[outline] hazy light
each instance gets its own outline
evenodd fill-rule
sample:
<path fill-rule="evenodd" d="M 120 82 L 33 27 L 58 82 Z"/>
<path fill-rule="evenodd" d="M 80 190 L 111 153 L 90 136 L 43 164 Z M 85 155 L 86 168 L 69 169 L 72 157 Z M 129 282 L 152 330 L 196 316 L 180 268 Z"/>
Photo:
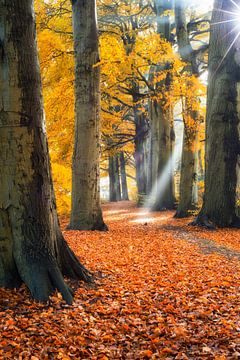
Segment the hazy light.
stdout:
<path fill-rule="evenodd" d="M 176 144 L 173 153 L 163 171 L 155 183 L 151 192 L 143 206 L 149 210 L 151 209 L 151 208 L 154 204 L 156 200 L 156 199 L 160 200 L 164 193 L 166 189 L 173 174 L 173 170 L 178 162 L 181 158 L 182 150 L 182 142 L 178 142 L 180 143 Z"/>
<path fill-rule="evenodd" d="M 143 218 L 131 220 L 130 222 L 135 223 L 147 223 L 151 222 L 151 223 L 157 220 L 158 219 L 147 217 L 143 217 Z"/>
<path fill-rule="evenodd" d="M 230 51 L 236 43 L 240 36 L 240 7 L 234 0 L 230 0 L 231 2 L 235 7 L 234 11 L 230 11 L 219 9 L 214 9 L 217 11 L 230 15 L 230 18 L 226 20 L 221 21 L 214 23 L 211 24 L 211 26 L 215 26 L 224 24 L 228 23 L 232 23 L 233 24 L 233 28 L 225 35 L 225 37 L 229 36 L 232 33 L 236 33 L 236 34 L 233 40 L 226 51 L 226 52 L 218 66 L 213 75 L 214 76 L 221 66 L 223 62 L 229 53 Z"/>

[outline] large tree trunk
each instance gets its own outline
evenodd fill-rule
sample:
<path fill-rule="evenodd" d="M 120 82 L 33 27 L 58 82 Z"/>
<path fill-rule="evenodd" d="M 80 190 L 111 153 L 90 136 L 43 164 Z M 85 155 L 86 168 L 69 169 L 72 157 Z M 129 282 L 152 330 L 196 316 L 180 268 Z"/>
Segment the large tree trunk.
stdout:
<path fill-rule="evenodd" d="M 114 155 L 109 157 L 109 200 L 112 202 L 116 202 L 121 200 L 121 192 L 120 181 L 119 168 L 118 155 Z"/>
<path fill-rule="evenodd" d="M 120 162 L 121 181 L 122 195 L 122 200 L 129 200 L 128 193 L 127 179 L 126 172 L 126 164 L 124 154 L 124 152 L 120 152 L 119 158 Z"/>
<path fill-rule="evenodd" d="M 197 180 L 198 157 L 197 155 L 198 147 L 197 149 L 198 138 L 199 116 L 198 112 L 192 110 L 193 106 L 198 102 L 197 96 L 195 97 L 191 93 L 191 97 L 185 99 L 185 105 L 183 108 L 184 134 L 181 167 L 180 192 L 180 199 L 175 217 L 186 217 L 191 214 L 191 210 L 196 209 L 198 199 Z M 175 20 L 178 49 L 182 59 L 186 64 L 185 70 L 191 78 L 192 75 L 198 76 L 198 70 L 196 56 L 190 43 L 185 14 L 186 10 L 186 5 L 180 0 L 175 0 Z"/>
<path fill-rule="evenodd" d="M 75 62 L 75 137 L 72 170 L 73 179 L 72 182 L 72 203 L 71 216 L 69 228 L 77 230 L 106 230 L 106 226 L 103 221 L 100 203 L 99 166 L 100 146 L 99 123 L 100 101 L 100 69 L 97 65 L 99 61 L 98 36 L 96 13 L 96 4 L 95 0 L 72 0 Z"/>
<path fill-rule="evenodd" d="M 237 220 L 236 215 L 236 192 L 237 176 L 236 172 L 237 164 L 237 160 L 240 150 L 240 146 L 238 130 L 239 118 L 237 106 L 237 81 L 239 81 L 239 45 L 235 43 L 236 33 L 231 29 L 236 25 L 230 21 L 231 16 L 231 12 L 238 10 L 231 0 L 215 0 L 212 18 L 212 24 L 221 24 L 212 26 L 210 38 L 209 61 L 209 71 L 207 105 L 206 136 L 206 158 L 205 181 L 205 192 L 203 205 L 199 215 L 195 223 L 210 226 L 214 225 L 222 227 L 230 226 L 235 224 Z M 236 5 L 240 5 L 238 0 Z"/>
<path fill-rule="evenodd" d="M 68 303 L 72 303 L 72 292 L 64 282 L 63 275 L 69 276 L 87 281 L 91 279 L 88 272 L 79 262 L 65 241 L 60 231 L 57 216 L 51 176 L 42 102 L 40 73 L 38 64 L 34 17 L 32 0 L 14 0 L 10 2 L 5 0 L 0 0 L 0 94 L 0 162 L 1 166 L 0 181 L 0 286 L 15 288 L 23 282 L 28 286 L 33 297 L 40 301 L 46 301 L 55 289 L 59 290 Z"/>
<path fill-rule="evenodd" d="M 198 203 L 198 182 L 197 184 L 198 176 L 198 171 L 197 167 L 198 163 L 198 153 L 197 149 L 198 143 L 198 138 L 196 133 L 188 135 L 187 129 L 184 129 L 183 140 L 182 157 L 181 164 L 180 187 L 180 198 L 178 206 L 175 217 L 180 218 L 186 217 L 191 215 L 191 210 L 196 210 Z"/>
<path fill-rule="evenodd" d="M 173 112 L 171 108 L 166 109 L 164 98 L 162 101 L 158 101 L 154 100 L 150 102 L 150 118 L 151 134 L 150 169 L 149 173 L 150 179 L 149 181 L 148 192 L 150 196 L 149 205 L 152 211 L 167 209 L 173 209 L 175 206 L 174 183 L 173 178 L 173 169 L 170 164 L 175 140 L 173 125 Z M 157 20 L 157 33 L 167 41 L 170 41 L 170 20 L 168 15 L 164 15 L 165 11 L 171 7 L 171 1 L 159 0 L 154 0 L 154 8 Z M 156 90 L 159 92 L 163 84 L 168 88 L 169 88 L 171 81 L 170 77 L 168 76 L 164 84 L 161 83 L 156 85 Z M 158 73 L 160 66 L 156 66 L 152 71 L 152 73 Z"/>
<path fill-rule="evenodd" d="M 152 182 L 151 187 L 151 196 L 150 207 L 152 211 L 158 211 L 168 209 L 173 209 L 175 205 L 174 186 L 173 178 L 172 155 L 174 136 L 173 126 L 170 113 L 171 113 L 170 108 L 168 111 L 164 110 L 160 103 L 155 100 L 151 102 L 151 107 L 150 111 L 151 115 L 151 178 Z"/>

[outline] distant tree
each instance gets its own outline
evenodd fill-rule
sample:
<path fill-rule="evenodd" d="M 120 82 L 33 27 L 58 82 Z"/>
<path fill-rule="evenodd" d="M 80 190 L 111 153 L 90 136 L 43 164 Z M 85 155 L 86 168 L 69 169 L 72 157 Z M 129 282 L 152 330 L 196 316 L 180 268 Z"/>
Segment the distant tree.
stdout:
<path fill-rule="evenodd" d="M 116 202 L 121 200 L 121 187 L 120 182 L 119 163 L 118 154 L 114 154 L 116 155 L 109 156 L 109 200 L 112 202 Z"/>
<path fill-rule="evenodd" d="M 198 97 L 198 80 L 199 72 L 197 60 L 197 53 L 192 47 L 189 37 L 189 32 L 187 28 L 186 13 L 187 6 L 180 0 L 175 0 L 175 22 L 178 48 L 181 58 L 186 64 L 185 68 L 186 78 L 185 92 L 182 104 L 184 130 L 181 167 L 180 190 L 180 197 L 177 210 L 175 217 L 185 217 L 190 215 L 190 210 L 196 209 L 198 198 L 197 196 L 198 192 L 197 186 L 198 172 L 198 132 L 200 116 L 198 109 L 199 100 Z M 195 82 L 195 88 L 193 85 Z"/>
<path fill-rule="evenodd" d="M 141 72 L 142 64 L 139 64 L 139 59 L 144 58 L 141 53 L 141 49 L 136 50 L 136 45 L 141 33 L 149 29 L 149 19 L 150 11 L 148 5 L 138 0 L 134 0 L 130 2 L 123 0 L 109 4 L 109 1 L 100 1 L 100 6 L 101 14 L 99 18 L 100 27 L 102 34 L 109 34 L 122 43 L 124 51 L 122 63 L 128 65 L 120 75 L 122 79 L 115 79 L 116 85 L 114 89 L 118 88 L 118 91 L 131 99 L 131 109 L 135 127 L 135 136 L 133 137 L 134 145 L 134 155 L 136 171 L 137 187 L 137 192 L 140 197 L 146 194 L 147 182 L 146 172 L 147 166 L 146 142 L 148 131 L 148 125 L 142 109 L 142 102 L 145 97 L 142 90 L 142 84 L 146 85 L 144 82 L 144 76 Z M 148 66 L 148 60 L 145 59 L 146 66 Z M 128 60 L 124 62 L 124 56 Z M 113 97 L 116 98 L 116 92 Z"/>
<path fill-rule="evenodd" d="M 80 263 L 68 246 L 61 233 L 58 222 L 51 175 L 42 101 L 40 72 L 38 63 L 33 5 L 33 0 L 14 0 L 10 1 L 0 0 L 1 27 L 0 38 L 0 159 L 1 166 L 0 181 L 0 286 L 14 288 L 18 286 L 23 282 L 27 285 L 34 299 L 45 302 L 55 289 L 59 290 L 64 298 L 68 303 L 72 303 L 72 292 L 64 282 L 63 275 L 86 281 L 92 280 L 89 273 Z"/>
<path fill-rule="evenodd" d="M 96 0 L 90 0 L 86 1 L 78 0 L 72 0 L 75 67 L 75 137 L 72 167 L 72 199 L 71 216 L 69 228 L 77 230 L 106 230 L 107 228 L 103 220 L 100 202 L 99 168 L 100 148 L 99 113 L 100 115 L 100 70 L 98 63 L 100 60 L 99 56 L 98 35 L 96 12 Z"/>
<path fill-rule="evenodd" d="M 175 206 L 175 198 L 173 176 L 173 170 L 171 166 L 167 166 L 171 160 L 172 153 L 174 145 L 175 137 L 173 125 L 173 110 L 172 103 L 168 101 L 166 94 L 170 88 L 172 81 L 170 71 L 172 64 L 168 61 L 163 62 L 159 54 L 159 60 L 157 66 L 152 66 L 151 70 L 150 77 L 156 77 L 165 70 L 167 76 L 162 80 L 154 83 L 155 93 L 162 93 L 161 98 L 157 97 L 150 100 L 150 112 L 151 142 L 150 153 L 148 190 L 151 194 L 151 197 L 154 199 L 150 205 L 151 209 L 155 211 L 166 209 L 173 209 Z M 172 0 L 155 0 L 150 2 L 156 19 L 156 31 L 160 38 L 167 42 L 171 42 L 171 24 L 170 17 L 167 11 L 172 8 Z M 166 184 L 161 184 L 160 179 L 162 174 L 167 171 L 168 171 Z M 160 191 L 164 185 L 165 186 L 164 191 Z M 153 189 L 155 190 L 155 194 L 152 193 Z"/>
<path fill-rule="evenodd" d="M 121 181 L 121 190 L 122 194 L 121 199 L 124 200 L 129 200 L 128 193 L 127 177 L 126 172 L 126 166 L 125 155 L 123 151 L 119 154 L 120 167 Z"/>
<path fill-rule="evenodd" d="M 237 173 L 237 160 L 240 153 L 240 147 L 238 127 L 239 123 L 238 92 L 238 82 L 240 82 L 240 75 L 239 28 L 239 1 L 234 2 L 230 0 L 215 0 L 212 18 L 212 30 L 210 36 L 208 89 L 207 102 L 206 137 L 205 194 L 202 208 L 195 222 L 193 223 L 203 225 L 209 227 L 217 226 L 222 227 L 232 226 L 239 223 L 239 219 L 236 215 L 236 195 Z"/>

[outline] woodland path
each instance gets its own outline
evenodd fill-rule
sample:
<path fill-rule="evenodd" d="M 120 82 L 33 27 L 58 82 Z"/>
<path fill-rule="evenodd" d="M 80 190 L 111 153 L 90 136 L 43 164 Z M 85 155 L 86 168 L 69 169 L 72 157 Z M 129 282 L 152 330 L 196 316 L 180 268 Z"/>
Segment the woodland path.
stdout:
<path fill-rule="evenodd" d="M 218 359 L 240 359 L 240 231 L 227 229 L 214 231 L 209 231 L 189 226 L 189 219 L 173 219 L 173 212 L 147 213 L 130 202 L 120 202 L 103 205 L 105 221 L 110 227 L 110 232 L 86 232 L 64 231 L 65 237 L 85 265 L 97 275 L 96 285 L 91 287 L 83 285 L 77 288 L 76 284 L 72 283 L 76 289 L 75 300 L 73 306 L 64 305 L 58 295 L 52 297 L 51 302 L 47 306 L 33 303 L 24 287 L 18 291 L 0 290 L 0 359 L 65 359 L 114 359 Z M 68 220 L 62 222 L 63 229 Z"/>

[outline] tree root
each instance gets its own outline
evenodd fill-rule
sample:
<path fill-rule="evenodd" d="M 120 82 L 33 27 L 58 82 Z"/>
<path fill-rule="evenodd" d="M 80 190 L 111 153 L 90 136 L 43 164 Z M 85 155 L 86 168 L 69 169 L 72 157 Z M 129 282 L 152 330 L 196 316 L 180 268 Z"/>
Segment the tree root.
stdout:
<path fill-rule="evenodd" d="M 109 229 L 107 225 L 103 222 L 101 224 L 97 224 L 91 229 L 93 230 L 106 232 L 110 230 Z"/>
<path fill-rule="evenodd" d="M 211 222 L 209 218 L 205 215 L 198 215 L 196 219 L 190 223 L 189 224 L 189 225 L 203 227 L 209 230 L 216 230 L 216 227 L 213 222 Z"/>
<path fill-rule="evenodd" d="M 62 270 L 63 275 L 64 275 L 70 278 L 78 280 L 81 280 L 87 283 L 92 283 L 94 282 L 93 278 L 93 274 L 88 270 L 81 264 L 76 256 L 70 248 L 65 240 L 61 234 L 61 239 L 59 240 L 60 244 L 59 243 L 60 262 L 61 262 L 60 266 Z"/>
<path fill-rule="evenodd" d="M 21 278 L 26 285 L 29 289 L 32 296 L 35 300 L 40 302 L 45 303 L 49 300 L 49 296 L 53 294 L 55 290 L 59 291 L 67 304 L 71 305 L 73 300 L 73 293 L 72 291 L 65 282 L 61 272 L 56 262 L 52 259 L 44 260 L 40 262 L 28 264 L 27 262 L 27 267 L 25 266 L 20 270 L 20 274 Z"/>

